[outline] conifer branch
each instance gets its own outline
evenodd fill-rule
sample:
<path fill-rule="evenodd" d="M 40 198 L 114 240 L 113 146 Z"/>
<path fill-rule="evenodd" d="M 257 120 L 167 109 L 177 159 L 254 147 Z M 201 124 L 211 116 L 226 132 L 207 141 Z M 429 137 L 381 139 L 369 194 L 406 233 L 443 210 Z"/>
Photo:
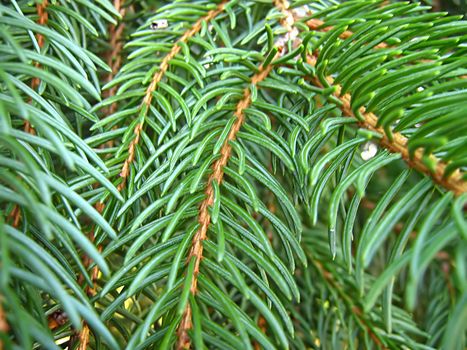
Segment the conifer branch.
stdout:
<path fill-rule="evenodd" d="M 423 150 L 419 149 L 415 151 L 413 156 L 411 156 L 408 147 L 408 139 L 400 133 L 394 133 L 389 137 L 383 128 L 378 126 L 378 117 L 372 113 L 367 113 L 364 107 L 360 107 L 359 111 L 364 118 L 358 122 L 360 126 L 369 130 L 376 132 L 382 136 L 380 143 L 383 147 L 394 153 L 399 153 L 406 163 L 411 167 L 422 173 L 431 177 L 438 184 L 458 196 L 467 192 L 467 182 L 463 180 L 463 175 L 458 169 L 448 177 L 444 176 L 447 164 L 433 155 L 429 155 L 428 159 L 430 163 L 435 164 L 435 171 L 432 171 L 426 164 L 424 160 L 425 156 Z M 325 78 L 329 84 L 337 88 L 333 95 L 342 102 L 340 107 L 345 116 L 355 117 L 351 107 L 352 96 L 348 92 L 341 97 L 341 86 L 334 84 L 334 79 L 330 76 Z M 333 26 L 323 27 L 325 23 L 318 19 L 312 19 L 306 22 L 310 29 L 322 31 L 326 32 L 333 29 Z M 338 36 L 342 39 L 346 39 L 352 36 L 353 32 L 347 30 Z M 308 63 L 314 67 L 316 64 L 316 56 L 308 56 Z M 313 77 L 312 81 L 317 87 L 324 87 L 317 77 Z M 385 43 L 380 43 L 374 48 L 386 48 L 389 46 Z"/>
<path fill-rule="evenodd" d="M 213 172 L 208 179 L 206 191 L 205 190 L 206 197 L 200 206 L 198 217 L 199 228 L 194 236 L 187 261 L 190 261 L 194 256 L 195 262 L 193 275 L 191 280 L 190 291 L 193 295 L 197 293 L 197 286 L 200 262 L 203 256 L 203 242 L 207 237 L 208 228 L 211 221 L 211 216 L 208 209 L 214 204 L 214 189 L 212 184 L 214 181 L 221 185 L 224 174 L 224 168 L 229 161 L 232 149 L 230 142 L 235 140 L 238 133 L 244 121 L 245 117 L 244 111 L 251 105 L 251 91 L 249 87 L 244 89 L 242 100 L 238 102 L 234 115 L 236 119 L 220 151 L 220 157 L 212 166 Z M 176 349 L 189 349 L 191 346 L 188 330 L 192 328 L 192 316 L 190 304 L 188 302 L 177 332 L 179 338 Z M 256 86 L 266 78 L 273 68 L 272 63 L 265 67 L 261 66 L 258 73 L 251 78 L 251 84 Z"/>
<path fill-rule="evenodd" d="M 355 304 L 351 296 L 348 295 L 335 279 L 333 274 L 313 255 L 309 252 L 308 257 L 312 264 L 321 276 L 325 282 L 329 285 L 330 289 L 336 291 L 348 307 L 353 313 L 356 320 L 366 331 L 377 347 L 382 350 L 387 350 L 387 347 L 383 343 L 379 335 L 375 333 L 368 323 L 368 322 L 363 312 L 362 308 Z"/>
<path fill-rule="evenodd" d="M 176 41 L 170 52 L 165 56 L 160 65 L 158 70 L 154 75 L 150 84 L 145 93 L 141 107 L 144 113 L 140 116 L 141 120 L 134 128 L 134 138 L 130 143 L 128 150 L 128 155 L 122 167 L 120 174 L 122 181 L 117 188 L 121 191 L 125 186 L 126 180 L 129 175 L 130 166 L 134 160 L 136 148 L 139 142 L 143 128 L 146 114 L 152 102 L 153 94 L 157 87 L 157 84 L 161 81 L 169 67 L 170 62 L 180 51 L 182 47 L 179 43 L 185 43 L 202 29 L 203 22 L 209 22 L 223 12 L 224 8 L 228 1 L 224 0 L 218 5 L 216 9 L 209 11 L 206 16 L 202 17 Z"/>
<path fill-rule="evenodd" d="M 424 160 L 425 155 L 423 149 L 417 149 L 411 157 L 408 147 L 408 138 L 397 132 L 392 133 L 391 137 L 388 136 L 383 128 L 378 125 L 378 117 L 372 113 L 366 112 L 365 107 L 360 107 L 359 111 L 363 117 L 363 120 L 359 120 L 359 125 L 362 127 L 382 135 L 380 142 L 381 145 L 392 153 L 399 153 L 404 160 L 409 166 L 422 173 L 431 177 L 435 182 L 453 193 L 457 196 L 467 192 L 467 182 L 463 180 L 463 175 L 458 169 L 448 177 L 444 176 L 447 164 L 433 155 L 429 155 L 429 162 L 435 165 L 435 171 L 432 171 L 426 164 Z M 351 94 L 347 93 L 341 96 L 341 86 L 335 85 L 333 77 L 326 77 L 327 82 L 332 86 L 337 87 L 333 95 L 342 102 L 340 107 L 345 116 L 355 117 L 351 104 L 352 99 Z M 317 87 L 324 87 L 317 77 L 313 77 L 312 81 Z M 316 59 L 312 56 L 308 56 L 308 63 L 315 67 Z"/>
<path fill-rule="evenodd" d="M 467 235 L 464 211 L 467 199 L 465 192 L 465 128 L 461 118 L 465 105 L 463 43 L 465 24 L 456 17 L 428 12 L 426 7 L 411 3 L 367 0 L 311 3 L 282 0 L 241 2 L 228 0 L 163 2 L 150 27 L 130 18 L 146 17 L 154 8 L 154 0 L 80 2 L 74 7 L 47 0 L 0 4 L 1 54 L 0 135 L 0 201 L 0 212 L 6 214 L 0 259 L 4 284 L 18 293 L 0 293 L 0 348 L 59 346 L 82 350 L 101 344 L 107 348 L 250 348 L 371 347 L 381 350 L 404 347 L 461 348 L 465 342 L 462 312 L 466 302 L 461 281 L 448 276 L 463 274 L 453 264 L 463 258 L 461 242 Z M 99 80 L 107 87 L 100 95 L 106 100 L 91 108 L 99 94 Z M 18 304 L 30 298 L 42 300 L 42 307 Z M 387 252 L 385 263 L 372 268 L 382 253 Z M 390 168 L 386 165 L 403 157 L 405 162 Z M 72 335 L 64 344 L 55 342 L 65 334 Z M 437 183 L 450 190 L 436 191 Z M 62 31 L 55 21 L 68 24 Z M 108 41 L 104 47 L 91 41 Z M 371 138 L 382 145 L 366 143 Z"/>
<path fill-rule="evenodd" d="M 211 221 L 211 216 L 208 209 L 214 204 L 214 189 L 212 183 L 215 182 L 220 185 L 224 175 L 224 167 L 228 164 L 232 149 L 230 142 L 235 140 L 245 118 L 244 110 L 252 104 L 251 91 L 248 87 L 244 89 L 242 100 L 238 102 L 234 115 L 236 119 L 220 151 L 220 157 L 212 166 L 213 171 L 207 181 L 206 196 L 200 207 L 198 217 L 199 228 L 195 234 L 187 261 L 190 261 L 194 256 L 195 262 L 193 275 L 191 281 L 190 291 L 194 296 L 197 291 L 197 285 L 200 263 L 203 256 L 203 242 L 207 237 L 208 228 Z M 289 40 L 294 40 L 298 32 L 295 27 L 293 14 L 288 10 L 289 4 L 287 0 L 276 0 L 273 4 L 283 13 L 284 17 L 280 23 L 287 31 L 286 35 L 278 41 L 276 58 L 285 52 L 285 43 Z M 178 337 L 177 349 L 179 350 L 191 348 L 191 343 L 188 334 L 188 330 L 192 328 L 192 313 L 190 304 L 188 302 L 177 331 Z M 257 86 L 267 77 L 273 68 L 273 62 L 265 66 L 261 66 L 258 73 L 251 78 L 251 84 Z"/>
<path fill-rule="evenodd" d="M 392 152 L 400 153 L 410 166 L 427 173 L 428 169 L 423 163 L 421 159 L 423 155 L 421 150 L 417 150 L 414 159 L 410 159 L 407 144 L 407 139 L 397 132 L 393 136 L 393 142 L 389 141 L 383 129 L 377 126 L 377 118 L 371 113 L 364 113 L 364 107 L 362 113 L 365 117 L 365 121 L 361 123 L 363 127 L 384 135 L 381 144 Z M 334 279 L 333 274 L 324 268 L 323 264 L 311 257 L 310 258 L 312 263 L 326 282 L 340 295 L 352 311 L 356 319 L 366 330 L 377 347 L 383 350 L 387 349 L 378 335 L 372 329 L 368 324 L 364 316 L 361 308 L 353 303 L 352 299 L 343 291 Z M 280 1 L 275 1 L 276 7 L 285 15 L 280 24 L 285 27 L 290 34 L 294 29 L 295 13 L 289 10 L 287 1 Z M 341 99 L 343 103 L 341 107 L 345 115 L 353 116 L 350 102 L 351 98 L 349 94 L 345 94 Z M 317 19 L 312 19 L 306 23 L 310 29 L 316 30 L 319 28 L 324 31 L 329 31 L 333 27 L 328 27 L 320 28 L 325 23 Z M 346 39 L 352 36 L 352 32 L 347 30 L 340 35 L 341 39 Z M 308 56 L 310 65 L 315 66 L 317 60 L 312 56 Z M 318 78 L 314 76 L 313 80 L 314 84 L 323 87 Z M 384 48 L 388 47 L 386 43 L 380 43 L 375 48 Z M 338 86 L 335 93 L 336 97 L 340 98 L 340 87 Z M 445 165 L 437 160 L 438 168 L 440 164 L 444 165 L 441 175 L 441 179 L 444 172 Z M 329 84 L 333 86 L 333 81 L 332 77 L 327 77 Z"/>
<path fill-rule="evenodd" d="M 44 0 L 36 4 L 36 10 L 38 18 L 37 23 L 42 26 L 46 26 L 48 22 L 49 18 L 47 8 L 49 5 L 49 0 Z M 67 322 L 67 318 L 65 313 L 60 310 L 48 316 L 48 328 L 52 330 L 59 327 L 63 325 Z M 13 221 L 12 226 L 18 229 L 21 218 L 21 213 L 19 205 L 15 205 L 14 209 L 10 215 L 13 216 Z M 36 133 L 34 128 L 28 120 L 25 120 L 24 125 L 24 131 L 33 135 L 37 134 Z M 44 48 L 45 40 L 43 35 L 37 32 L 35 36 L 36 37 L 37 43 L 40 49 Z M 32 77 L 30 86 L 32 90 L 37 90 L 39 86 L 41 81 L 38 77 Z M 41 65 L 39 62 L 34 62 L 34 66 L 39 69 Z M 28 103 L 32 103 L 32 98 L 30 98 Z"/>

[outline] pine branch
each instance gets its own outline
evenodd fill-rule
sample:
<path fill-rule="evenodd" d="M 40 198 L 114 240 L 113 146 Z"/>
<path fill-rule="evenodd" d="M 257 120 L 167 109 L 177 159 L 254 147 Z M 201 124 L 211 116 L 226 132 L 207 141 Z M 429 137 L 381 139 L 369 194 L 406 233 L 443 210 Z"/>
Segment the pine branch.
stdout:
<path fill-rule="evenodd" d="M 309 253 L 308 256 L 312 264 L 324 280 L 329 286 L 331 290 L 336 291 L 338 295 L 342 298 L 356 320 L 365 330 L 370 336 L 374 343 L 379 349 L 384 350 L 388 349 L 383 343 L 380 335 L 376 334 L 372 328 L 369 324 L 361 307 L 356 304 L 349 295 L 347 295 L 342 286 L 340 286 L 334 277 L 332 272 L 326 269 L 322 262 L 317 259 L 313 254 Z"/>
<path fill-rule="evenodd" d="M 203 256 L 203 242 L 207 237 L 207 233 L 211 220 L 209 209 L 214 204 L 214 194 L 213 181 L 220 185 L 224 175 L 224 168 L 228 163 L 232 149 L 231 142 L 235 140 L 245 118 L 244 110 L 248 108 L 252 103 L 250 87 L 246 87 L 243 93 L 243 99 L 238 102 L 234 115 L 236 119 L 220 151 L 220 157 L 212 166 L 213 171 L 207 182 L 206 197 L 200 207 L 198 217 L 199 228 L 195 234 L 187 261 L 195 260 L 194 272 L 191 281 L 190 291 L 192 295 L 196 295 L 200 261 Z M 289 40 L 294 40 L 298 32 L 294 25 L 294 19 L 292 13 L 288 11 L 289 4 L 287 0 L 277 0 L 273 3 L 282 13 L 284 17 L 280 22 L 287 32 L 284 38 L 279 39 L 276 46 L 278 51 L 272 61 L 285 52 L 285 43 Z M 178 340 L 176 348 L 179 350 L 191 348 L 191 341 L 187 331 L 193 327 L 191 305 L 188 302 L 185 309 L 177 332 L 178 336 Z M 261 65 L 259 72 L 251 78 L 251 85 L 257 88 L 259 83 L 266 79 L 274 66 L 271 62 L 266 66 Z"/>
<path fill-rule="evenodd" d="M 195 234 L 187 261 L 195 260 L 194 272 L 191 281 L 190 291 L 192 295 L 196 295 L 200 261 L 203 256 L 203 242 L 207 237 L 207 233 L 211 220 L 209 209 L 214 204 L 214 194 L 213 181 L 220 185 L 224 175 L 224 167 L 228 164 L 232 149 L 231 142 L 235 140 L 245 118 L 244 110 L 248 108 L 252 102 L 250 87 L 246 87 L 243 93 L 243 99 L 238 102 L 234 115 L 236 119 L 220 151 L 220 157 L 212 166 L 213 171 L 207 182 L 207 187 L 205 193 L 206 197 L 200 207 L 198 217 L 199 228 Z M 294 25 L 294 21 L 293 14 L 288 10 L 289 4 L 287 0 L 275 0 L 274 4 L 281 12 L 284 16 L 280 23 L 287 30 L 286 35 L 278 40 L 276 46 L 278 50 L 271 62 L 266 66 L 261 65 L 258 72 L 251 79 L 251 85 L 258 89 L 258 84 L 267 78 L 274 66 L 273 60 L 285 53 L 285 43 L 296 38 L 298 31 Z M 188 302 L 185 309 L 177 332 L 178 336 L 178 340 L 176 348 L 180 350 L 191 348 L 191 341 L 187 331 L 193 327 L 191 305 Z"/>
<path fill-rule="evenodd" d="M 447 164 L 440 160 L 434 155 L 429 155 L 429 163 L 434 164 L 434 171 L 426 165 L 424 150 L 418 149 L 411 156 L 408 146 L 408 139 L 400 133 L 394 132 L 389 136 L 384 129 L 378 125 L 378 117 L 372 113 L 367 113 L 364 107 L 360 107 L 359 111 L 363 119 L 356 115 L 351 107 L 352 98 L 351 94 L 347 93 L 342 96 L 341 91 L 341 86 L 334 84 L 334 79 L 329 76 L 325 78 L 329 84 L 335 87 L 335 92 L 332 94 L 342 102 L 340 106 L 345 116 L 356 117 L 360 126 L 369 130 L 376 132 L 382 136 L 380 144 L 391 152 L 400 154 L 409 166 L 426 175 L 431 177 L 438 184 L 448 190 L 453 192 L 457 196 L 467 192 L 467 182 L 463 180 L 463 175 L 458 169 L 447 177 L 445 176 Z M 321 88 L 325 87 L 316 76 L 311 79 L 315 85 Z M 307 62 L 315 68 L 316 62 L 315 56 L 308 56 Z M 349 38 L 353 33 L 342 34 L 343 38 Z"/>
<path fill-rule="evenodd" d="M 325 78 L 328 84 L 335 87 L 335 92 L 332 94 L 341 101 L 340 107 L 345 116 L 357 117 L 360 126 L 369 130 L 376 132 L 382 136 L 380 144 L 393 153 L 399 153 L 409 166 L 426 175 L 431 177 L 438 184 L 448 190 L 453 192 L 458 196 L 467 192 L 467 182 L 463 180 L 463 173 L 458 170 L 446 177 L 446 169 L 448 165 L 434 155 L 429 155 L 427 160 L 423 149 L 417 149 L 412 156 L 408 148 L 408 139 L 400 133 L 397 132 L 389 134 L 378 124 L 378 118 L 375 114 L 366 112 L 365 107 L 360 107 L 359 111 L 363 119 L 354 113 L 351 106 L 352 98 L 351 94 L 347 93 L 342 96 L 341 91 L 341 86 L 334 84 L 334 79 L 330 76 Z M 335 28 L 331 26 L 324 27 L 325 22 L 314 18 L 306 22 L 307 26 L 312 30 L 326 32 L 330 31 Z M 312 67 L 316 66 L 316 58 L 317 52 L 307 56 L 307 61 Z M 354 33 L 349 30 L 345 30 L 338 37 L 342 39 L 349 39 Z M 315 86 L 323 88 L 324 86 L 317 76 L 313 76 L 312 80 Z M 383 42 L 374 47 L 378 49 L 383 49 L 389 46 Z M 428 167 L 427 162 L 432 165 Z"/>
<path fill-rule="evenodd" d="M 89 104 L 87 98 L 99 98 L 97 83 L 97 66 L 107 69 L 105 63 L 86 48 L 88 38 L 81 36 L 82 22 L 97 37 L 97 32 L 84 17 L 90 8 L 98 10 L 93 18 L 99 23 L 101 15 L 107 19 L 112 18 L 105 11 L 112 12 L 111 4 L 104 1 L 99 3 L 105 10 L 91 3 L 79 4 L 51 4 L 48 0 L 35 3 L 15 3 L 10 7 L 1 4 L 2 17 L 2 54 L 1 141 L 2 166 L 1 203 L 11 202 L 18 206 L 14 211 L 12 226 L 6 224 L 1 230 L 3 249 L 1 254 L 3 283 L 13 290 L 4 294 L 8 301 L 5 305 L 11 330 L 11 341 L 25 348 L 35 347 L 56 348 L 53 338 L 43 321 L 50 308 L 63 307 L 74 328 L 79 328 L 83 318 L 93 326 L 96 336 L 104 335 L 105 342 L 113 348 L 118 347 L 116 341 L 99 319 L 75 279 L 80 272 L 87 275 L 84 265 L 80 260 L 79 251 L 92 258 L 106 275 L 109 267 L 92 243 L 81 230 L 81 214 L 85 214 L 112 236 L 116 236 L 112 228 L 83 197 L 68 186 L 68 181 L 75 173 L 96 179 L 112 192 L 119 194 L 99 170 L 107 171 L 105 164 L 81 138 L 81 126 L 86 119 L 93 119 L 93 115 L 87 111 Z M 52 22 L 66 23 L 64 30 L 57 31 Z M 50 317 L 49 328 L 63 323 Z M 27 278 L 8 272 L 16 268 Z M 37 20 L 32 22 L 29 16 L 34 16 L 33 8 L 37 11 Z M 20 119 L 27 121 L 21 131 Z M 35 301 L 21 305 L 25 299 Z M 101 169 L 94 168 L 94 162 L 100 165 Z M 19 230 L 21 219 L 24 229 Z M 70 265 L 64 262 L 70 258 Z M 17 295 L 19 290 L 26 291 Z"/>
<path fill-rule="evenodd" d="M 224 168 L 229 161 L 232 149 L 230 142 L 235 140 L 245 118 L 244 110 L 251 105 L 251 91 L 249 87 L 244 89 L 243 99 L 238 102 L 234 115 L 236 120 L 231 129 L 227 138 L 220 151 L 220 157 L 213 165 L 213 172 L 207 182 L 208 186 L 205 192 L 206 196 L 200 207 L 198 216 L 199 230 L 195 233 L 187 262 L 194 258 L 195 262 L 194 272 L 191 281 L 190 292 L 194 295 L 196 294 L 200 262 L 203 256 L 203 242 L 207 237 L 207 232 L 211 219 L 209 208 L 213 205 L 214 199 L 214 189 L 212 183 L 215 182 L 220 185 L 224 175 Z M 191 307 L 188 302 L 178 330 L 178 340 L 177 349 L 189 349 L 192 345 L 187 331 L 192 328 L 192 316 Z M 268 76 L 274 66 L 270 64 L 265 67 L 261 66 L 258 73 L 251 78 L 251 84 L 256 87 Z"/>
<path fill-rule="evenodd" d="M 216 9 L 208 12 L 207 15 L 201 18 L 177 40 L 169 53 L 165 56 L 160 65 L 158 70 L 154 75 L 150 84 L 147 89 L 142 102 L 141 107 L 142 114 L 140 115 L 141 121 L 135 126 L 133 134 L 135 135 L 129 146 L 128 155 L 122 167 L 120 174 L 122 181 L 117 188 L 121 191 L 125 186 L 127 177 L 129 176 L 130 170 L 130 166 L 135 157 L 136 146 L 138 145 L 144 125 L 145 118 L 151 104 L 153 97 L 153 93 L 156 89 L 158 84 L 162 79 L 166 71 L 168 70 L 170 61 L 179 53 L 182 48 L 181 43 L 185 43 L 202 29 L 203 22 L 207 23 L 223 12 L 224 8 L 227 3 L 227 0 L 225 0 L 219 4 Z"/>
<path fill-rule="evenodd" d="M 332 289 L 336 290 L 349 306 L 360 324 L 362 324 L 379 349 L 387 349 L 382 343 L 378 335 L 375 334 L 367 324 L 362 315 L 362 311 L 358 306 L 354 305 L 351 300 L 342 290 L 333 279 L 331 272 L 325 270 L 323 264 L 316 260 L 309 253 L 309 258 L 312 263 L 326 282 L 328 283 Z M 275 3 L 279 10 L 283 13 L 284 17 L 281 21 L 281 25 L 285 27 L 290 34 L 295 29 L 294 24 L 296 17 L 294 12 L 288 10 L 289 6 L 286 0 L 284 1 L 276 1 Z M 307 23 L 311 30 L 313 26 L 320 27 L 324 22 L 317 20 L 309 20 Z M 349 31 L 345 31 L 342 35 L 344 37 L 349 37 L 353 34 Z"/>
<path fill-rule="evenodd" d="M 466 195 L 452 196 L 461 190 L 436 191 L 436 180 L 413 173 L 412 168 L 446 182 L 464 174 L 467 158 L 462 112 L 466 94 L 463 32 L 467 23 L 407 2 L 365 1 L 295 2 L 284 0 L 243 2 L 215 0 L 177 2 L 134 0 L 124 8 L 122 0 L 47 2 L 0 5 L 1 52 L 0 139 L 0 214 L 8 214 L 0 233 L 2 274 L 7 287 L 0 297 L 0 333 L 6 322 L 8 330 L 3 346 L 56 348 L 56 338 L 71 335 L 71 341 L 57 345 L 82 350 L 105 342 L 107 348 L 186 348 L 255 349 L 339 347 L 397 348 L 460 347 L 456 333 L 465 333 L 461 312 L 467 303 L 463 274 Z M 109 49 L 101 49 L 100 33 L 109 36 Z M 439 281 L 434 291 L 425 291 L 432 281 Z M 380 150 L 367 140 L 381 140 Z M 448 264 L 453 268 L 440 270 L 436 264 Z M 310 8 L 315 12 L 310 18 L 302 13 Z M 444 294 L 440 304 L 431 296 Z M 35 127 L 25 131 L 26 120 Z M 131 32 L 129 43 L 121 37 Z M 153 14 L 153 7 L 166 4 Z"/>

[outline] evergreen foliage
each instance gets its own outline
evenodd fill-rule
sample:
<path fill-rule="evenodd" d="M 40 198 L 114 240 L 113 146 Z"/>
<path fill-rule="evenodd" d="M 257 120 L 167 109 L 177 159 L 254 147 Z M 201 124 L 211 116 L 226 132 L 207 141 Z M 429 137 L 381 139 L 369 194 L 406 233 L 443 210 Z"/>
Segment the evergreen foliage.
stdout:
<path fill-rule="evenodd" d="M 135 0 L 13 0 L 0 3 L 0 349 L 325 349 L 465 349 L 467 325 L 467 226 L 465 221 L 467 149 L 467 22 L 460 16 L 431 11 L 425 4 L 374 0 L 305 0 L 157 1 Z"/>

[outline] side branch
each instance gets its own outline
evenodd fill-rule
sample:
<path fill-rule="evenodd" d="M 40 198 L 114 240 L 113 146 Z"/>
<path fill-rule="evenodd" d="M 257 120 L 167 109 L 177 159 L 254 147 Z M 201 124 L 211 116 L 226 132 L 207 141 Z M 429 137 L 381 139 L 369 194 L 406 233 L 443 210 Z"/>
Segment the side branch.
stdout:
<path fill-rule="evenodd" d="M 412 157 L 408 149 L 408 139 L 400 133 L 392 133 L 392 141 L 382 127 L 377 126 L 378 119 L 376 115 L 372 113 L 367 113 L 364 107 L 360 107 L 359 111 L 365 119 L 359 122 L 360 126 L 369 130 L 376 132 L 382 136 L 380 144 L 391 152 L 395 153 L 399 153 L 409 166 L 431 177 L 435 182 L 456 195 L 460 195 L 467 192 L 467 182 L 463 180 L 463 175 L 458 169 L 448 177 L 444 176 L 447 164 L 433 155 L 429 155 L 429 161 L 435 165 L 435 171 L 433 171 L 424 163 L 424 153 L 422 149 L 417 149 Z M 341 96 L 341 86 L 335 85 L 333 77 L 326 77 L 327 82 L 331 85 L 337 87 L 334 95 L 343 103 L 340 107 L 344 114 L 350 116 L 354 116 L 351 106 L 351 95 L 348 93 Z M 325 32 L 333 29 L 332 25 L 325 27 L 325 22 L 318 19 L 312 19 L 306 22 L 307 26 L 312 30 L 321 31 Z M 354 33 L 346 29 L 339 37 L 344 40 L 350 38 Z M 312 66 L 316 66 L 316 56 L 308 56 L 307 62 Z M 316 76 L 311 80 L 317 87 L 323 87 L 323 85 Z M 383 42 L 374 47 L 376 48 L 388 48 L 387 44 Z"/>
<path fill-rule="evenodd" d="M 447 164 L 432 154 L 429 157 L 429 162 L 436 164 L 434 172 L 424 163 L 424 151 L 421 149 L 417 149 L 412 157 L 408 149 L 408 139 L 400 133 L 392 133 L 392 140 L 390 139 L 383 128 L 377 126 L 378 119 L 375 114 L 366 112 L 365 107 L 360 107 L 359 110 L 364 119 L 358 122 L 360 126 L 369 130 L 376 132 L 382 136 L 380 143 L 383 147 L 393 153 L 399 153 L 407 164 L 418 171 L 431 177 L 435 182 L 456 195 L 460 195 L 467 192 L 467 182 L 463 180 L 462 173 L 458 170 L 453 173 L 448 177 L 444 176 Z M 332 86 L 337 87 L 333 95 L 343 103 L 340 107 L 344 114 L 348 116 L 355 116 L 351 107 L 352 96 L 348 93 L 341 95 L 341 87 L 338 85 L 334 85 L 334 79 L 331 77 L 326 77 L 327 82 Z M 311 80 L 316 86 L 323 87 L 323 85 L 316 76 Z M 313 56 L 308 56 L 308 63 L 313 66 L 317 63 Z"/>
<path fill-rule="evenodd" d="M 363 128 L 376 132 L 382 136 L 380 144 L 391 152 L 395 153 L 399 153 L 409 166 L 431 177 L 438 184 L 457 195 L 467 192 L 467 182 L 463 180 L 463 174 L 458 170 L 453 173 L 449 176 L 445 177 L 445 172 L 447 164 L 433 155 L 429 155 L 429 162 L 436 164 L 434 172 L 423 162 L 424 154 L 423 149 L 417 149 L 412 157 L 408 149 L 408 139 L 400 133 L 392 133 L 392 140 L 389 138 L 383 128 L 377 126 L 378 120 L 377 116 L 372 113 L 367 113 L 364 107 L 360 107 L 359 111 L 364 118 L 359 124 Z M 331 85 L 335 86 L 336 90 L 334 94 L 342 103 L 340 107 L 346 116 L 354 116 L 351 106 L 351 95 L 348 93 L 341 95 L 341 86 L 335 85 L 333 77 L 326 77 L 327 82 Z M 318 19 L 312 19 L 306 22 L 307 26 L 312 30 L 327 31 L 332 30 L 333 26 L 324 27 L 325 22 Z M 347 30 L 338 36 L 342 39 L 347 39 L 353 35 L 352 31 Z M 314 67 L 316 64 L 316 56 L 308 56 L 308 63 Z M 316 86 L 323 87 L 323 85 L 316 76 L 311 80 Z M 389 46 L 385 43 L 381 43 L 374 48 L 386 48 Z"/>
<path fill-rule="evenodd" d="M 208 229 L 211 219 L 209 208 L 214 202 L 214 193 L 213 182 L 221 183 L 224 175 L 224 168 L 230 159 L 231 149 L 230 141 L 234 140 L 244 121 L 244 110 L 252 104 L 250 88 L 245 88 L 243 95 L 243 99 L 237 104 L 235 114 L 236 120 L 231 129 L 227 138 L 220 151 L 220 157 L 213 165 L 213 172 L 208 179 L 206 191 L 206 198 L 202 203 L 199 210 L 198 219 L 199 227 L 193 239 L 188 259 L 189 262 L 194 256 L 195 260 L 194 273 L 191 281 L 190 292 L 194 295 L 197 291 L 197 285 L 200 263 L 203 256 L 203 247 L 202 242 L 206 239 Z M 286 0 L 275 0 L 274 4 L 278 10 L 282 12 L 283 16 L 280 23 L 287 31 L 284 37 L 279 39 L 276 44 L 279 50 L 275 58 L 281 55 L 284 51 L 285 45 L 288 40 L 296 41 L 298 33 L 298 31 L 294 25 L 295 21 L 292 12 L 288 10 L 290 3 Z M 188 302 L 177 331 L 178 337 L 178 342 L 176 347 L 178 350 L 189 349 L 191 344 L 188 332 L 192 327 L 192 313 L 190 304 Z M 252 77 L 251 84 L 256 86 L 267 77 L 273 68 L 273 64 L 270 64 L 265 67 L 261 66 L 259 72 Z"/>
<path fill-rule="evenodd" d="M 387 348 L 383 343 L 379 335 L 374 332 L 373 328 L 369 324 L 361 307 L 356 304 L 353 300 L 343 289 L 335 279 L 333 274 L 325 268 L 322 262 L 316 259 L 315 256 L 310 253 L 308 256 L 312 264 L 321 276 L 325 282 L 329 285 L 329 287 L 336 291 L 344 301 L 347 306 L 353 313 L 353 315 L 358 323 L 367 331 L 370 337 L 378 348 L 382 350 L 386 350 Z"/>
<path fill-rule="evenodd" d="M 216 9 L 208 12 L 206 16 L 202 17 L 188 30 L 178 39 L 169 53 L 164 58 L 160 64 L 159 69 L 154 75 L 151 82 L 146 91 L 141 107 L 147 112 L 152 101 L 153 95 L 152 93 L 156 90 L 158 84 L 162 79 L 169 67 L 170 61 L 181 51 L 181 45 L 178 43 L 185 43 L 192 37 L 202 29 L 202 23 L 210 21 L 223 12 L 225 6 L 228 0 L 225 0 L 220 3 Z M 120 175 L 122 177 L 122 181 L 117 188 L 121 191 L 125 186 L 127 177 L 129 176 L 130 166 L 134 160 L 136 148 L 139 142 L 143 128 L 145 115 L 144 113 L 139 124 L 137 124 L 134 130 L 134 138 L 131 142 L 129 147 L 128 156 L 123 165 Z"/>
<path fill-rule="evenodd" d="M 229 142 L 234 140 L 244 121 L 245 117 L 244 110 L 252 104 L 250 88 L 245 88 L 242 99 L 238 103 L 234 114 L 236 120 L 231 129 L 227 138 L 220 151 L 220 157 L 212 166 L 213 172 L 209 178 L 207 183 L 207 187 L 205 192 L 206 196 L 200 207 L 198 217 L 199 227 L 193 238 L 188 260 L 195 258 L 195 264 L 193 276 L 191 281 L 190 292 L 195 295 L 197 289 L 197 285 L 200 263 L 203 256 L 203 246 L 202 242 L 206 239 L 209 225 L 211 221 L 211 216 L 208 208 L 214 204 L 214 193 L 213 182 L 221 183 L 224 175 L 224 168 L 228 163 L 231 153 L 232 148 Z M 192 314 L 190 306 L 188 302 L 184 312 L 177 332 L 178 338 L 177 349 L 189 349 L 191 346 L 188 330 L 192 328 Z M 251 78 L 251 84 L 256 86 L 267 77 L 272 70 L 273 66 L 271 64 L 265 67 L 261 67 L 259 72 Z"/>

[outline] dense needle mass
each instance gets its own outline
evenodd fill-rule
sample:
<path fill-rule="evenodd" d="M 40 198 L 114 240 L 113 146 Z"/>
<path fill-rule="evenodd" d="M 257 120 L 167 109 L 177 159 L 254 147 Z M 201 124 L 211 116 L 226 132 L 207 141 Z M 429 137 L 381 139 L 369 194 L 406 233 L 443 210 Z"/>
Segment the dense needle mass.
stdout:
<path fill-rule="evenodd" d="M 115 0 L 84 1 L 18 0 L 0 4 L 0 349 L 316 349 L 435 349 L 460 350 L 465 348 L 467 298 L 465 260 L 467 252 L 466 202 L 467 126 L 464 120 L 467 104 L 466 22 L 459 16 L 436 12 L 418 3 L 371 0 L 342 1 L 234 0 L 177 1 Z"/>

